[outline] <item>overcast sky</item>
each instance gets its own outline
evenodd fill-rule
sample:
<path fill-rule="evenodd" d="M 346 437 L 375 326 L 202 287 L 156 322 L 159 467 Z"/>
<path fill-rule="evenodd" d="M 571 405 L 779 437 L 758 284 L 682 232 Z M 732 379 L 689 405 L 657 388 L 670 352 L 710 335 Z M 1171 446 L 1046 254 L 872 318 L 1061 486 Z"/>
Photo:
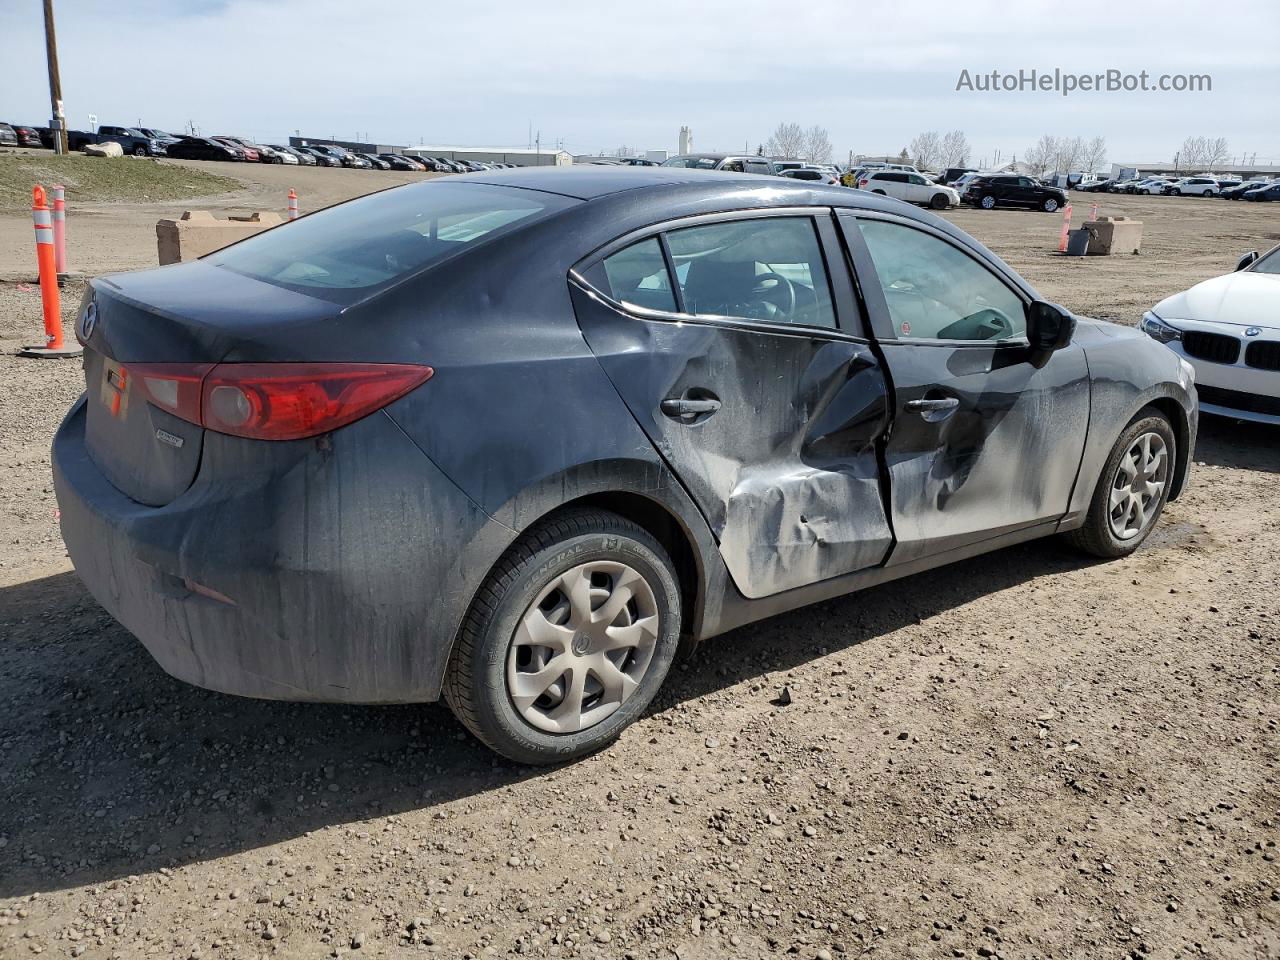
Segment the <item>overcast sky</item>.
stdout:
<path fill-rule="evenodd" d="M 103 123 L 156 126 L 182 133 L 190 121 L 202 132 L 279 142 L 291 133 L 402 144 L 526 145 L 531 124 L 544 142 L 579 154 L 628 146 L 676 151 L 679 126 L 690 125 L 697 150 L 756 148 L 781 120 L 826 126 L 837 154 L 898 152 L 921 130 L 965 130 L 977 161 L 1020 154 L 1042 133 L 1107 137 L 1109 161 L 1170 159 L 1187 135 L 1226 136 L 1232 151 L 1279 163 L 1280 4 L 1267 0 L 1161 9 L 1144 4 L 1012 2 L 885 3 L 755 0 L 486 0 L 459 3 L 385 0 L 55 0 L 64 97 L 70 126 L 83 129 L 91 112 Z M 40 0 L 0 0 L 0 120 L 45 125 L 49 108 Z M 980 93 L 955 90 L 961 73 L 1031 70 L 1212 75 L 1211 93 Z"/>

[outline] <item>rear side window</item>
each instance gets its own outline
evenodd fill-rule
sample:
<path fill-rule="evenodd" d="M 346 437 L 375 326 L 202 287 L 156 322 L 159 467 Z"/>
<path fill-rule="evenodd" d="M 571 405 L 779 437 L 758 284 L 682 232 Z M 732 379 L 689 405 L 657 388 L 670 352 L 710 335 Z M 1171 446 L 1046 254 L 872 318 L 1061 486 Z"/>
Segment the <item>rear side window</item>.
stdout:
<path fill-rule="evenodd" d="M 262 233 L 203 258 L 206 262 L 262 281 L 340 303 L 353 303 L 398 279 L 444 260 L 463 250 L 543 218 L 579 202 L 551 194 L 486 185 L 439 182 L 400 187 L 341 204 Z"/>
<path fill-rule="evenodd" d="M 676 303 L 670 283 L 666 263 L 657 237 L 638 242 L 604 259 L 603 266 L 610 295 L 618 301 L 643 308 L 672 312 L 676 311 Z"/>

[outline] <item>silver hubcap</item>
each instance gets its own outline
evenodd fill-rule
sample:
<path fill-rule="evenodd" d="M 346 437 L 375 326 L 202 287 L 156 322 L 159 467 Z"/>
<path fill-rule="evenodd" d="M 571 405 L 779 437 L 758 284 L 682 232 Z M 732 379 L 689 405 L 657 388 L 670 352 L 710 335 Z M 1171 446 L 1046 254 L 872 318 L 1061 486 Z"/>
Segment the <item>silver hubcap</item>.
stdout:
<path fill-rule="evenodd" d="M 1161 500 L 1167 479 L 1169 461 L 1167 445 L 1158 433 L 1150 432 L 1138 436 L 1121 460 L 1111 486 L 1110 497 L 1110 529 L 1118 540 L 1129 540 L 1139 535 L 1148 527 Z"/>
<path fill-rule="evenodd" d="M 573 733 L 601 723 L 634 694 L 652 660 L 659 633 L 659 616 L 654 592 L 646 580 L 629 565 L 612 561 L 593 561 L 573 568 L 548 583 L 520 620 L 508 651 L 506 674 L 509 697 L 520 715 L 535 728 L 552 733 Z"/>
<path fill-rule="evenodd" d="M 981 204 L 983 207 L 989 209 L 994 207 L 995 203 L 994 198 L 987 197 L 982 199 Z"/>

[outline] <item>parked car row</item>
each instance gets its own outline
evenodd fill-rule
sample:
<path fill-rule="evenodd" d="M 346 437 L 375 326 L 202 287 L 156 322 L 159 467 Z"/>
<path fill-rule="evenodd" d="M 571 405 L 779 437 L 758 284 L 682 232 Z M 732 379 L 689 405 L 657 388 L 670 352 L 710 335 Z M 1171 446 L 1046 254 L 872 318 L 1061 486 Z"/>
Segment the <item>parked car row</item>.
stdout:
<path fill-rule="evenodd" d="M 1248 180 L 1218 178 L 1207 175 L 1196 175 L 1176 178 L 1158 176 L 1120 179 L 1116 178 L 1093 181 L 1081 184 L 1076 188 L 1084 192 L 1103 192 L 1153 196 L 1184 196 L 1221 197 L 1227 199 L 1270 200 L 1280 199 L 1280 180 Z"/>
<path fill-rule="evenodd" d="M 765 156 L 742 154 L 699 153 L 679 155 L 665 160 L 662 166 L 669 167 L 779 176 L 786 179 L 836 186 L 844 184 L 844 175 L 835 165 L 812 163 L 801 160 L 776 160 Z M 898 164 L 876 163 L 857 167 L 849 176 L 850 185 L 879 194 L 938 209 L 959 205 L 960 195 L 953 189 L 930 182 L 912 166 Z"/>
<path fill-rule="evenodd" d="M 517 165 L 505 162 L 469 161 L 437 157 L 422 157 L 389 152 L 377 154 L 351 151 L 337 145 L 323 144 L 296 147 L 277 144 L 261 144 L 243 137 L 227 135 L 203 136 L 172 134 L 161 129 L 100 125 L 95 132 L 72 130 L 67 131 L 69 150 L 79 151 L 89 144 L 116 142 L 126 154 L 142 157 L 169 157 L 188 160 L 255 162 L 295 165 L 448 173 L 462 173 L 512 168 Z M 0 146 L 54 149 L 55 139 L 51 128 L 0 123 Z"/>

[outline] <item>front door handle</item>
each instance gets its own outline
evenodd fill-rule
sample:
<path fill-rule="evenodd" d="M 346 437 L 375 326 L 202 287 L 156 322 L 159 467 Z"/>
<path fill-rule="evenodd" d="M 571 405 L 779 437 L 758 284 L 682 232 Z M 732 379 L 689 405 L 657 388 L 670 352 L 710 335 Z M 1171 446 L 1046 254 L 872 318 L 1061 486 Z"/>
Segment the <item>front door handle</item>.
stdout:
<path fill-rule="evenodd" d="M 700 417 L 710 416 L 721 408 L 721 400 L 714 398 L 692 398 L 682 397 L 665 399 L 661 402 L 660 406 L 663 413 L 671 417 L 691 420 Z"/>
<path fill-rule="evenodd" d="M 954 397 L 931 399 L 918 399 L 909 401 L 904 405 L 907 411 L 919 413 L 926 422 L 935 422 L 945 419 L 950 416 L 959 405 L 959 399 Z"/>

